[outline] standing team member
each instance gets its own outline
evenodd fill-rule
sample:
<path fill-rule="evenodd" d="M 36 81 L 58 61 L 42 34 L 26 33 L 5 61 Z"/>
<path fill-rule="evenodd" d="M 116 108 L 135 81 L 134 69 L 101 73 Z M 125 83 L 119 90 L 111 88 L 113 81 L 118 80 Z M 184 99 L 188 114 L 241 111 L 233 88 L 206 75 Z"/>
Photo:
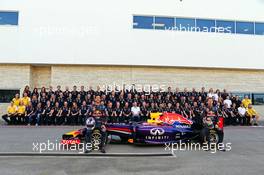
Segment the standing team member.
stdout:
<path fill-rule="evenodd" d="M 132 107 L 131 107 L 132 121 L 137 122 L 141 121 L 140 120 L 140 117 L 141 111 L 139 107 L 137 106 L 137 102 L 134 102 Z"/>
<path fill-rule="evenodd" d="M 116 102 L 116 106 L 113 111 L 114 117 L 116 118 L 116 122 L 119 123 L 121 123 L 120 119 L 122 116 L 122 110 L 120 106 L 120 102 Z"/>
<path fill-rule="evenodd" d="M 131 107 L 130 109 L 129 104 L 130 103 L 126 102 L 124 107 L 123 110 L 123 116 L 119 119 L 121 119 L 121 123 L 128 123 L 131 119 L 130 120 L 131 114 Z"/>
<path fill-rule="evenodd" d="M 241 102 L 239 109 L 238 107 L 239 120 L 239 124 L 242 125 L 246 125 L 247 123 L 246 113 L 246 109 L 242 103 Z"/>
<path fill-rule="evenodd" d="M 86 103 L 86 101 L 83 101 L 79 111 L 79 121 L 81 125 L 83 125 L 88 115 L 89 111 L 89 109 Z"/>
<path fill-rule="evenodd" d="M 6 120 L 6 122 L 8 125 L 13 124 L 17 123 L 16 122 L 17 106 L 13 104 L 15 103 L 12 101 L 11 102 L 7 109 L 7 114 L 3 115 L 2 117 L 5 122 Z"/>
<path fill-rule="evenodd" d="M 62 108 L 60 110 L 58 116 L 58 123 L 56 124 L 60 125 L 65 124 L 65 119 L 67 124 L 69 124 L 70 120 L 69 119 L 70 114 L 70 110 L 68 106 L 68 103 L 66 102 L 64 102 L 64 104 Z"/>
<path fill-rule="evenodd" d="M 72 125 L 78 125 L 79 123 L 79 110 L 76 102 L 73 102 L 73 105 L 70 111 L 70 120 L 69 124 Z"/>
<path fill-rule="evenodd" d="M 116 123 L 116 116 L 114 114 L 113 106 L 112 102 L 109 102 L 107 106 L 107 107 L 106 111 L 107 109 L 108 122 L 111 123 Z"/>

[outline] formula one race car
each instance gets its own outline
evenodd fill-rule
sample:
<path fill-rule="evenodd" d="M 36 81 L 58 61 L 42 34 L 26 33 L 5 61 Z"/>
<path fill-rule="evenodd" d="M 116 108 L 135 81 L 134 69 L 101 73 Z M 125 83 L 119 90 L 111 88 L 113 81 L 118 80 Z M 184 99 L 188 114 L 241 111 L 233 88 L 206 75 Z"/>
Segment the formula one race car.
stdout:
<path fill-rule="evenodd" d="M 178 114 L 174 113 L 151 113 L 150 118 L 147 122 L 131 123 L 126 124 L 122 123 L 113 123 L 107 124 L 108 142 L 117 142 L 139 144 L 157 144 L 174 143 L 180 141 L 201 140 L 201 131 L 202 127 L 190 120 Z M 61 144 L 78 144 L 84 142 L 85 138 L 84 137 L 83 129 L 78 129 L 80 130 L 73 131 L 63 134 Z M 221 142 L 219 135 L 219 130 L 223 130 L 223 120 L 219 119 L 217 126 L 219 128 L 210 129 L 210 143 L 217 143 Z M 92 143 L 98 143 L 100 139 L 100 132 L 95 130 L 92 134 Z"/>

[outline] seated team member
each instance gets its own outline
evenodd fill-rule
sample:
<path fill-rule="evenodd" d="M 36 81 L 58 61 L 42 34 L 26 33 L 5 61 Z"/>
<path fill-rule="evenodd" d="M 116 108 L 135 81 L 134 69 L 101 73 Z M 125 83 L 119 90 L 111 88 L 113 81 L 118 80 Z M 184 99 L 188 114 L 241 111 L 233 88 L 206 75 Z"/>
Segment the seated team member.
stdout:
<path fill-rule="evenodd" d="M 23 103 L 23 102 L 22 100 L 17 108 L 17 124 L 20 124 L 25 123 L 25 115 L 26 107 Z"/>
<path fill-rule="evenodd" d="M 121 119 L 120 117 L 121 123 L 125 122 L 123 123 L 129 123 L 127 122 L 131 121 L 131 107 L 130 109 L 129 104 L 130 103 L 126 102 L 124 107 L 123 110 L 123 115 Z"/>
<path fill-rule="evenodd" d="M 253 125 L 251 124 L 255 125 L 258 125 L 259 116 L 258 114 L 251 104 L 250 103 L 246 112 L 247 122 L 248 125 Z"/>
<path fill-rule="evenodd" d="M 243 98 L 242 103 L 246 109 L 247 109 L 250 104 L 252 104 L 251 98 L 250 100 L 249 97 L 246 95 L 244 99 Z"/>
<path fill-rule="evenodd" d="M 141 110 L 140 115 L 141 121 L 147 121 L 147 120 L 149 116 L 149 112 L 145 101 L 144 102 L 143 100 L 142 105 L 140 108 L 140 112 Z"/>
<path fill-rule="evenodd" d="M 87 105 L 86 101 L 83 101 L 81 107 L 80 105 L 79 114 L 79 121 L 82 126 L 85 122 L 86 117 L 87 118 L 89 111 L 89 107 Z"/>
<path fill-rule="evenodd" d="M 236 108 L 236 103 L 234 103 L 233 105 L 232 103 L 232 108 L 231 109 L 232 113 L 231 124 L 233 125 L 237 125 L 238 123 L 239 116 L 237 106 Z"/>
<path fill-rule="evenodd" d="M 137 122 L 141 121 L 140 120 L 140 116 L 141 112 L 140 107 L 137 106 L 137 102 L 134 102 L 132 107 L 131 107 L 132 121 Z"/>
<path fill-rule="evenodd" d="M 38 126 L 41 125 L 42 116 L 43 112 L 42 104 L 40 103 L 38 103 L 37 107 L 34 114 L 35 114 L 34 117 L 35 118 L 33 118 L 28 122 L 32 123 L 32 120 L 35 120 L 36 124 L 34 125 Z"/>
<path fill-rule="evenodd" d="M 47 101 L 46 106 L 45 105 L 44 110 L 42 114 L 42 121 L 41 123 L 45 125 L 50 125 L 52 122 L 52 107 L 50 101 Z"/>
<path fill-rule="evenodd" d="M 70 110 L 70 119 L 69 117 L 70 121 L 69 124 L 72 125 L 78 125 L 79 123 L 79 110 L 76 102 L 73 102 L 73 104 Z"/>
<path fill-rule="evenodd" d="M 59 112 L 58 116 L 57 120 L 58 118 L 57 124 L 60 125 L 65 124 L 65 120 L 68 125 L 70 121 L 69 118 L 70 114 L 70 110 L 68 106 L 68 103 L 66 102 L 65 101 L 63 107 L 61 107 Z"/>
<path fill-rule="evenodd" d="M 53 87 L 51 86 L 49 86 L 49 91 L 47 92 L 47 96 L 49 100 L 54 94 L 55 97 L 55 92 L 53 91 Z M 55 104 L 54 103 L 54 105 L 55 105 Z"/>
<path fill-rule="evenodd" d="M 116 102 L 116 106 L 113 111 L 113 115 L 116 119 L 116 122 L 121 123 L 122 123 L 120 119 L 121 119 L 122 115 L 122 110 L 120 106 L 120 102 Z"/>
<path fill-rule="evenodd" d="M 69 92 L 68 97 L 66 100 L 68 104 L 69 107 L 71 108 L 73 104 L 74 100 L 71 93 L 70 94 Z"/>
<path fill-rule="evenodd" d="M 223 121 L 225 121 L 225 125 L 230 125 L 231 123 L 232 114 L 232 110 L 229 108 L 228 108 L 227 104 L 225 104 L 222 111 L 223 112 L 223 116 L 225 120 Z"/>
<path fill-rule="evenodd" d="M 189 118 L 191 118 L 191 110 L 188 103 L 185 103 L 182 111 L 184 117 Z"/>
<path fill-rule="evenodd" d="M 16 122 L 17 108 L 16 104 L 15 106 L 13 101 L 11 101 L 11 102 L 7 109 L 7 114 L 3 115 L 2 117 L 5 122 L 9 125 L 11 124 L 15 124 Z"/>
<path fill-rule="evenodd" d="M 46 94 L 47 93 L 42 93 L 42 96 L 41 94 L 39 102 L 41 103 L 43 109 L 46 105 L 48 100 Z"/>
<path fill-rule="evenodd" d="M 78 94 L 76 100 L 75 101 L 77 104 L 78 108 L 80 108 L 82 104 L 83 101 L 81 97 L 81 94 Z M 83 93 L 84 93 L 84 92 L 83 91 Z"/>
<path fill-rule="evenodd" d="M 242 125 L 246 125 L 247 123 L 246 113 L 246 109 L 242 103 L 241 103 L 239 108 L 238 109 L 239 119 L 238 117 L 239 121 L 239 124 Z"/>
<path fill-rule="evenodd" d="M 54 107 L 52 108 L 51 113 L 51 123 L 55 125 L 57 125 L 59 120 L 59 115 L 60 109 L 59 104 L 60 103 L 56 102 Z"/>
<path fill-rule="evenodd" d="M 12 101 L 15 106 L 19 106 L 19 104 L 21 100 L 19 94 L 16 94 L 14 98 L 13 97 Z"/>
<path fill-rule="evenodd" d="M 59 102 L 59 107 L 62 108 L 64 104 L 64 97 L 62 92 L 61 92 L 58 97 L 57 100 L 58 104 Z"/>
<path fill-rule="evenodd" d="M 32 100 L 29 98 L 27 93 L 26 92 L 23 94 L 23 98 L 22 96 L 21 100 L 23 103 L 23 105 L 28 106 L 30 101 Z"/>
<path fill-rule="evenodd" d="M 38 103 L 39 103 L 38 99 L 36 95 L 33 95 L 31 101 L 31 103 L 34 109 L 36 109 Z"/>
<path fill-rule="evenodd" d="M 30 104 L 26 107 L 25 116 L 25 120 L 27 125 L 28 125 L 32 124 L 28 121 L 32 121 L 32 117 L 33 118 L 35 114 L 34 113 L 35 111 L 31 103 L 28 103 Z"/>

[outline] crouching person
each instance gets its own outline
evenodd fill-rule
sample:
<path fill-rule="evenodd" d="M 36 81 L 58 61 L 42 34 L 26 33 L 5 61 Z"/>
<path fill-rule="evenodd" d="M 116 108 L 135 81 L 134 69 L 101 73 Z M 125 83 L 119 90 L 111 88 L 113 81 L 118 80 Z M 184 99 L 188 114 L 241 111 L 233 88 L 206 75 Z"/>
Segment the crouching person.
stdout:
<path fill-rule="evenodd" d="M 7 114 L 3 115 L 2 117 L 5 122 L 9 125 L 14 124 L 16 124 L 17 106 L 12 102 L 11 102 L 7 109 Z"/>
<path fill-rule="evenodd" d="M 258 114 L 251 104 L 248 106 L 247 112 L 246 110 L 247 124 L 250 125 L 258 125 L 259 116 Z"/>

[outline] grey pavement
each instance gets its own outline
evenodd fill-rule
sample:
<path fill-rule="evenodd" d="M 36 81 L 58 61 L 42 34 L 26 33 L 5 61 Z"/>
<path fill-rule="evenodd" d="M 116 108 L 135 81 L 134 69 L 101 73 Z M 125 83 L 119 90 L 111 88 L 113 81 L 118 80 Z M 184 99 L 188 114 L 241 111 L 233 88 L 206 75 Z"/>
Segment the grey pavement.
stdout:
<path fill-rule="evenodd" d="M 78 156 L 74 157 L 22 157 L 0 157 L 0 173 L 5 175 L 14 174 L 37 174 L 41 175 L 52 174 L 60 175 L 77 174 L 109 174 L 149 174 L 153 175 L 158 174 L 211 174 L 227 175 L 244 174 L 263 174 L 264 170 L 263 162 L 264 162 L 264 127 L 225 127 L 225 143 L 231 143 L 232 148 L 231 151 L 211 153 L 210 151 L 175 151 L 175 157 L 91 157 L 93 156 L 82 157 Z M 38 128 L 34 127 L 24 127 L 20 128 L 14 127 L 2 127 L 0 129 L 0 152 L 29 152 L 32 148 L 32 141 L 58 140 L 61 136 L 61 134 L 72 129 L 72 127 L 42 127 Z M 165 151 L 163 146 L 139 146 L 111 144 L 107 146 L 107 152 L 112 153 L 152 153 Z"/>

